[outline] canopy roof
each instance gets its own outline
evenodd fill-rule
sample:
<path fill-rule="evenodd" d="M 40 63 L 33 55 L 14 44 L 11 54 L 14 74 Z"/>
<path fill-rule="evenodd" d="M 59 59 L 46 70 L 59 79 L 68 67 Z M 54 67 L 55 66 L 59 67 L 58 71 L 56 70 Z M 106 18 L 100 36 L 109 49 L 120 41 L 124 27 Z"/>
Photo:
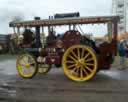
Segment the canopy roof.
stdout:
<path fill-rule="evenodd" d="M 17 22 L 13 21 L 15 22 L 10 22 L 9 26 L 12 27 L 28 27 L 43 26 L 49 26 L 53 25 L 51 26 L 67 25 L 82 24 L 86 24 L 97 23 L 101 23 L 114 22 L 118 22 L 119 20 L 119 16 L 100 16 L 96 17 L 78 17 L 66 18 L 52 19 L 35 20 L 27 21 Z"/>

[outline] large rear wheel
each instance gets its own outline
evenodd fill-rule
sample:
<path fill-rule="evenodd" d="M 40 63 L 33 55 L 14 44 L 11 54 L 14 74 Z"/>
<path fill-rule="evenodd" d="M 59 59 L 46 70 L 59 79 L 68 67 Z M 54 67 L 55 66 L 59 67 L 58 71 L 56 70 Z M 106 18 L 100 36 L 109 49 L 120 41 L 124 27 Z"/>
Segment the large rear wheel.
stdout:
<path fill-rule="evenodd" d="M 95 53 L 92 48 L 89 47 L 84 45 L 75 45 L 67 49 L 63 56 L 62 60 L 62 64 L 64 72 L 69 78 L 75 81 L 76 81 L 80 82 L 89 80 L 94 77 L 95 73 L 96 75 L 97 67 L 97 58 Z"/>
<path fill-rule="evenodd" d="M 19 57 L 17 60 L 17 67 L 18 73 L 19 73 L 21 77 L 26 78 L 32 78 L 34 75 L 35 77 L 35 75 L 37 72 L 37 64 L 34 58 L 34 57 L 29 54 L 24 54 L 20 56 Z"/>

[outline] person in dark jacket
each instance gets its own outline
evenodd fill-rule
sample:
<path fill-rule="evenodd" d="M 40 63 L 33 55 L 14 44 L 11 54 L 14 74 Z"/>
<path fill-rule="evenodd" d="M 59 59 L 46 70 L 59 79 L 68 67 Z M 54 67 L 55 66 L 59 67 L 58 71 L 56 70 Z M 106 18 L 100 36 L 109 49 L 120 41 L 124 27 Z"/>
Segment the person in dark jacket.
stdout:
<path fill-rule="evenodd" d="M 124 40 L 124 44 L 125 52 L 125 57 L 128 58 L 128 41 L 126 40 Z"/>
<path fill-rule="evenodd" d="M 125 55 L 127 59 L 128 57 L 128 48 L 125 49 Z"/>
<path fill-rule="evenodd" d="M 120 58 L 120 62 L 121 68 L 119 69 L 124 69 L 125 67 L 125 48 L 123 42 L 124 41 L 121 41 L 118 46 L 118 50 Z"/>

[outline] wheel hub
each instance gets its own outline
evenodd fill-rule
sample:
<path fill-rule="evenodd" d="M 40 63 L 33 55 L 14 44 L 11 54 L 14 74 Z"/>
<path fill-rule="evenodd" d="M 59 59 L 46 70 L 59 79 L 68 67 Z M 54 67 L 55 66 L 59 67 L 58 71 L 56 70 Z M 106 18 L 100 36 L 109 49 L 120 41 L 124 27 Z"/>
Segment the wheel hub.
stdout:
<path fill-rule="evenodd" d="M 84 59 L 80 59 L 75 63 L 78 65 L 84 65 Z"/>
<path fill-rule="evenodd" d="M 26 64 L 25 65 L 26 68 L 30 68 L 30 64 L 28 63 Z"/>

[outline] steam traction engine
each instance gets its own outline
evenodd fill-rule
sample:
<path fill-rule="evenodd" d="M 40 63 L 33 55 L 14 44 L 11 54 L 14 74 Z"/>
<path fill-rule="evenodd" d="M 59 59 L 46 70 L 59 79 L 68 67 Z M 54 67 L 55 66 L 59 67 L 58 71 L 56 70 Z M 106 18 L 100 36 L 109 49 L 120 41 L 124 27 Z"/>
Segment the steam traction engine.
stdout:
<path fill-rule="evenodd" d="M 97 72 L 98 71 L 104 69 L 109 69 L 112 63 L 113 59 L 117 52 L 117 24 L 119 20 L 119 17 L 115 16 L 109 17 L 79 17 L 79 13 L 74 13 L 70 14 L 56 14 L 54 18 L 50 16 L 50 19 L 45 20 L 41 20 L 38 18 L 32 21 L 14 22 L 10 22 L 10 27 L 17 28 L 17 33 L 21 35 L 20 32 L 20 28 L 25 28 L 24 36 L 28 34 L 28 31 L 32 36 L 33 34 L 30 30 L 31 28 L 35 28 L 35 33 L 36 33 L 34 41 L 29 41 L 29 43 L 25 43 L 24 39 L 30 40 L 30 37 L 27 38 L 23 37 L 23 41 L 20 45 L 24 50 L 24 54 L 21 55 L 17 60 L 17 69 L 20 75 L 25 78 L 32 78 L 35 74 L 41 70 L 41 73 L 45 74 L 51 69 L 51 65 L 53 65 L 53 64 L 57 67 L 62 67 L 66 76 L 75 81 L 85 81 L 89 80 L 94 77 L 94 76 Z M 96 42 L 95 42 L 87 37 L 86 35 L 82 35 L 79 31 L 75 29 L 76 25 L 83 24 L 89 24 L 93 23 L 91 24 L 107 23 L 109 26 L 109 32 L 108 37 L 109 41 L 107 42 L 105 41 L 100 44 L 97 47 Z M 55 33 L 55 29 L 53 29 L 57 26 L 62 26 L 65 25 L 69 26 L 69 30 L 64 33 L 65 34 L 57 35 Z M 48 27 L 48 35 L 45 40 L 44 38 L 44 27 Z M 42 31 L 41 33 L 41 29 L 42 27 Z M 42 36 L 43 40 L 41 38 Z"/>

